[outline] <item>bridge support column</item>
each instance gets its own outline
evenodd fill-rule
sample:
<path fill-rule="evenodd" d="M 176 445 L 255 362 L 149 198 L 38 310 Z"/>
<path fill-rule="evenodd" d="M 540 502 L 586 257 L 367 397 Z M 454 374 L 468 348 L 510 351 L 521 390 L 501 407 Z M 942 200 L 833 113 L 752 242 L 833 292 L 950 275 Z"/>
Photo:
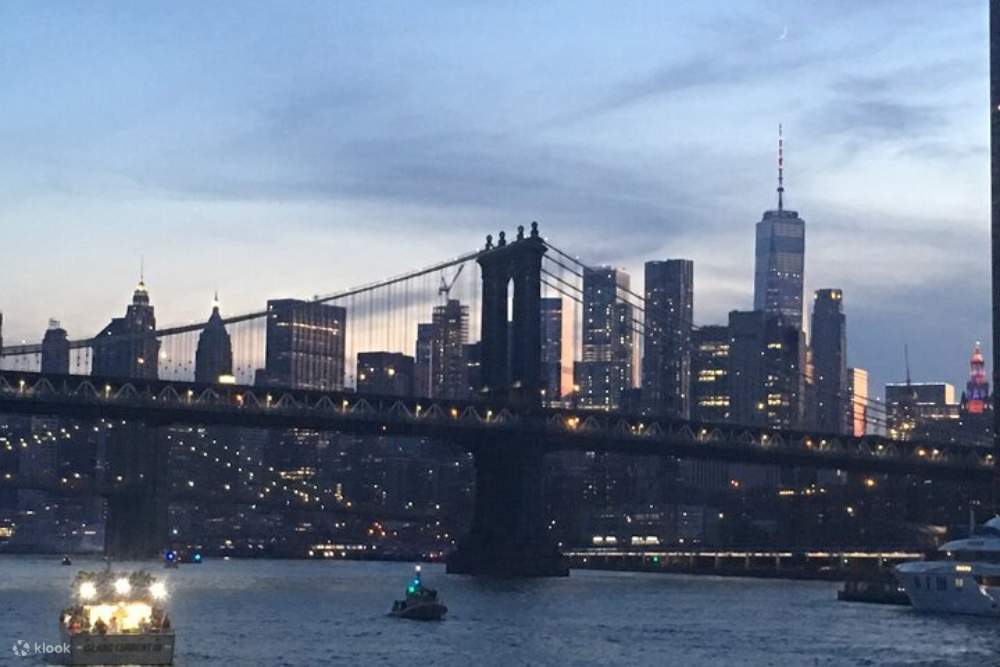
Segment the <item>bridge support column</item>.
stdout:
<path fill-rule="evenodd" d="M 474 514 L 471 530 L 448 559 L 447 568 L 448 573 L 463 574 L 524 577 L 535 576 L 568 576 L 568 565 L 548 537 L 544 511 L 543 452 L 538 443 L 493 439 L 480 444 L 474 451 L 476 471 L 476 486 Z"/>
<path fill-rule="evenodd" d="M 105 465 L 105 485 L 107 489 L 105 540 L 105 556 L 117 560 L 140 560 L 157 557 L 167 544 L 168 518 L 166 463 L 167 446 L 159 436 L 158 430 L 139 424 L 129 423 L 115 427 L 109 434 Z"/>

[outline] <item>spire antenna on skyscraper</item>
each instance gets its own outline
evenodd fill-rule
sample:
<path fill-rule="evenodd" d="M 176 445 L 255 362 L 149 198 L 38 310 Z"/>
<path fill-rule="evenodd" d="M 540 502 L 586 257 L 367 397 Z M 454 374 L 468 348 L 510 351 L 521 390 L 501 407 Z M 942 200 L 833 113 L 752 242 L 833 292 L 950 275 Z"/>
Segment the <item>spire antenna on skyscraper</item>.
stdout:
<path fill-rule="evenodd" d="M 783 137 L 782 124 L 779 123 L 778 130 L 778 185 L 777 189 L 778 199 L 778 210 L 779 212 L 783 210 L 783 194 L 784 190 L 783 183 Z"/>

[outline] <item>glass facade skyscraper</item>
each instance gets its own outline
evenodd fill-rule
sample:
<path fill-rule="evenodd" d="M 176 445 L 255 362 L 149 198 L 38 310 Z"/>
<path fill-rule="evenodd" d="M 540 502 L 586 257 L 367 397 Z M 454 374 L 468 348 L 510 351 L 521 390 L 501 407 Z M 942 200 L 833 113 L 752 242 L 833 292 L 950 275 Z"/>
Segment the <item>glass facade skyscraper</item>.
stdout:
<path fill-rule="evenodd" d="M 617 299 L 618 289 L 629 289 L 630 279 L 625 271 L 608 267 L 585 268 L 583 278 L 583 301 L 582 360 L 575 363 L 574 382 L 580 388 L 577 392 L 580 407 L 612 410 L 621 408 L 625 394 L 632 386 L 634 343 L 634 327 L 632 305 Z"/>
<path fill-rule="evenodd" d="M 802 328 L 803 316 L 803 296 L 805 241 L 805 224 L 796 211 L 785 209 L 783 199 L 783 142 L 779 126 L 778 179 L 778 209 L 766 211 L 756 226 L 755 275 L 754 290 L 754 310 L 762 311 L 770 315 L 777 315 L 787 324 Z"/>
<path fill-rule="evenodd" d="M 822 289 L 815 292 L 813 305 L 811 335 L 814 372 L 816 421 L 815 426 L 822 431 L 832 433 L 844 433 L 850 430 L 849 421 L 846 322 L 843 306 L 843 292 L 839 289 Z"/>
<path fill-rule="evenodd" d="M 644 406 L 653 414 L 662 414 L 686 419 L 690 417 L 691 369 L 691 346 L 693 307 L 693 264 L 691 260 L 676 259 L 663 261 L 650 261 L 645 263 L 645 306 L 644 351 L 642 362 L 642 399 Z"/>

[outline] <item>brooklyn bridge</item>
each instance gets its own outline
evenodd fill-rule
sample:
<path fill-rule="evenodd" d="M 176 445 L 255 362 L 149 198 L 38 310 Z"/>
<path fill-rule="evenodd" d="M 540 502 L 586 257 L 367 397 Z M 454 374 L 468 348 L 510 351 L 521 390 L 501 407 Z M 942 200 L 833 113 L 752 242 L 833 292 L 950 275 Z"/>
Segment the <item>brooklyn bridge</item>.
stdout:
<path fill-rule="evenodd" d="M 620 394 L 610 405 L 607 356 L 614 344 L 597 351 L 592 336 L 572 335 L 554 357 L 550 348 L 563 331 L 595 330 L 607 340 L 642 339 L 647 358 L 657 345 L 691 352 L 696 326 L 688 310 L 651 302 L 655 295 L 634 293 L 626 284 L 597 282 L 600 271 L 543 238 L 535 222 L 508 241 L 503 231 L 472 252 L 402 275 L 312 299 L 272 301 L 261 311 L 223 317 L 217 306 L 207 322 L 157 328 L 143 281 L 126 315 L 93 338 L 72 339 L 60 330 L 40 342 L 0 347 L 0 414 L 86 419 L 117 425 L 106 470 L 85 480 L 60 478 L 56 471 L 1 471 L 0 488 L 98 495 L 107 500 L 106 551 L 114 557 L 151 556 L 166 546 L 166 505 L 174 497 L 208 497 L 238 501 L 245 491 L 232 484 L 170 491 L 165 483 L 169 458 L 157 433 L 181 425 L 320 430 L 343 433 L 430 438 L 472 455 L 476 469 L 472 527 L 449 558 L 449 571 L 478 574 L 553 575 L 567 572 L 558 551 L 547 537 L 542 501 L 544 457 L 560 451 L 616 452 L 630 455 L 796 467 L 988 483 L 993 473 L 993 451 L 983 439 L 916 437 L 901 439 L 867 433 L 886 429 L 887 407 L 864 398 L 863 419 L 875 427 L 860 430 L 808 428 L 802 413 L 804 392 L 820 392 L 819 400 L 850 413 L 857 399 L 838 391 L 809 388 L 801 349 L 781 331 L 760 352 L 732 335 L 721 348 L 734 373 L 727 398 L 729 419 L 691 419 L 689 387 L 662 386 L 663 401 L 634 400 Z M 297 507 L 319 512 L 365 512 L 364 508 L 299 492 L 280 500 L 268 490 L 244 501 Z M 595 371 L 562 378 L 562 360 L 591 362 Z M 428 340 L 421 320 L 433 308 L 437 338 Z M 555 332 L 547 318 L 556 308 L 562 317 Z M 667 380 L 675 370 L 667 360 L 660 369 Z M 206 444 L 205 461 L 219 460 Z"/>

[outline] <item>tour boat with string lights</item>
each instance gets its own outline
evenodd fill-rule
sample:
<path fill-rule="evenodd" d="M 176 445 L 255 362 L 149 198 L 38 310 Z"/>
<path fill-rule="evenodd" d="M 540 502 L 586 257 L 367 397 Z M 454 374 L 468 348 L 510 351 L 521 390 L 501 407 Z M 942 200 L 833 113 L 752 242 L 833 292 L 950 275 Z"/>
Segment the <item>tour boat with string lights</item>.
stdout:
<path fill-rule="evenodd" d="M 414 578 L 408 585 L 405 599 L 395 601 L 390 615 L 413 620 L 440 620 L 447 611 L 447 607 L 439 601 L 436 591 L 423 586 L 421 578 L 421 568 L 418 564 L 415 568 Z"/>
<path fill-rule="evenodd" d="M 122 665 L 126 664 L 169 665 L 173 663 L 175 636 L 168 617 L 162 605 L 167 594 L 164 584 L 145 571 L 114 572 L 109 568 L 99 572 L 78 572 L 74 582 L 74 603 L 60 614 L 60 634 L 63 642 L 69 645 L 69 665 Z"/>
<path fill-rule="evenodd" d="M 921 611 L 989 616 L 1000 616 L 1000 516 L 996 516 L 985 523 L 979 531 L 970 531 L 970 537 L 946 542 L 938 550 L 944 556 L 936 560 L 906 562 L 896 566 L 895 573 L 915 609 Z"/>

